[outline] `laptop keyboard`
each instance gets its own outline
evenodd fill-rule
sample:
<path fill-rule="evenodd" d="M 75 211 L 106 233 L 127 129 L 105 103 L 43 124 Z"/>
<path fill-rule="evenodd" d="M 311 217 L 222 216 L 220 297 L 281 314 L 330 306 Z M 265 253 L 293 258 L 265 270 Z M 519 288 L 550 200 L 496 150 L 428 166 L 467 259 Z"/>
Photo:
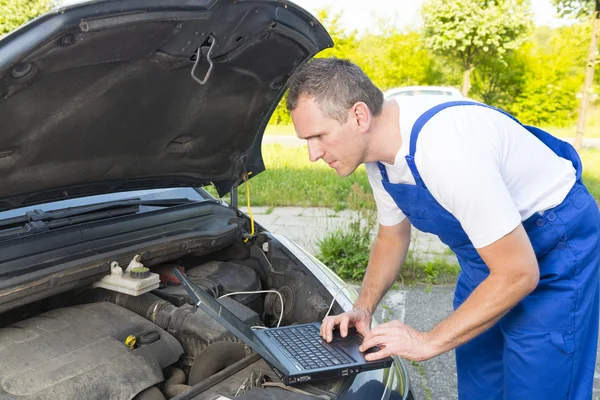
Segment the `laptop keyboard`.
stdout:
<path fill-rule="evenodd" d="M 322 340 L 319 330 L 313 325 L 308 325 L 303 327 L 272 330 L 266 330 L 265 334 L 277 343 L 284 354 L 295 361 L 298 368 L 299 364 L 303 369 L 315 369 L 353 363 L 348 357 Z"/>

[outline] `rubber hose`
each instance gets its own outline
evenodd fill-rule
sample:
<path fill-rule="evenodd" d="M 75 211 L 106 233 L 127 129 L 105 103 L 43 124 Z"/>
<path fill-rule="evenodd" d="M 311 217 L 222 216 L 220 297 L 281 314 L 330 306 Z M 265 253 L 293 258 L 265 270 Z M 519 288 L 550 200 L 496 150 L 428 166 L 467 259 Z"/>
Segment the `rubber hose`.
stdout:
<path fill-rule="evenodd" d="M 171 372 L 171 376 L 165 381 L 164 386 L 164 392 L 168 399 L 189 391 L 191 387 L 185 384 L 186 377 L 184 372 L 180 369 L 174 367 L 170 367 Z"/>
<path fill-rule="evenodd" d="M 145 293 L 138 296 L 133 296 L 121 293 L 116 293 L 114 302 L 118 305 L 128 309 L 148 319 L 149 319 L 154 310 L 159 310 L 164 307 L 173 305 L 169 302 L 155 295 L 150 293 Z"/>
<path fill-rule="evenodd" d="M 150 318 L 155 309 L 158 311 L 168 306 L 176 307 L 169 302 L 151 293 L 145 293 L 138 296 L 133 296 L 104 289 L 94 289 L 81 294 L 75 299 L 75 303 L 78 304 L 94 302 L 110 302 L 114 303 L 148 319 Z"/>
<path fill-rule="evenodd" d="M 133 399 L 134 400 L 166 400 L 165 397 L 159 389 L 153 386 L 137 394 Z"/>
<path fill-rule="evenodd" d="M 217 342 L 210 345 L 201 352 L 196 358 L 189 374 L 188 385 L 193 386 L 229 366 L 242 359 L 246 356 L 245 347 L 243 343 L 225 342 Z"/>

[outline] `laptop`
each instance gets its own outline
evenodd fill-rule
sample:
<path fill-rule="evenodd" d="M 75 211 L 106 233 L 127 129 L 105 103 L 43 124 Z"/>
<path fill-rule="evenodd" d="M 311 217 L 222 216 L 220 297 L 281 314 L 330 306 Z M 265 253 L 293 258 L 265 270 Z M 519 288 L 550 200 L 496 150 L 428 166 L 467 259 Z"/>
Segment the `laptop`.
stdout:
<path fill-rule="evenodd" d="M 343 339 L 335 329 L 333 341 L 327 344 L 320 336 L 320 323 L 299 324 L 277 328 L 270 328 L 253 330 L 220 303 L 183 274 L 178 269 L 174 269 L 174 273 L 195 302 L 197 306 L 210 315 L 265 360 L 285 385 L 290 385 L 318 380 L 354 375 L 364 371 L 387 368 L 393 364 L 392 357 L 370 362 L 366 360 L 363 355 L 380 350 L 375 347 L 363 353 L 358 350 L 363 338 L 353 329 L 349 329 L 348 336 Z"/>

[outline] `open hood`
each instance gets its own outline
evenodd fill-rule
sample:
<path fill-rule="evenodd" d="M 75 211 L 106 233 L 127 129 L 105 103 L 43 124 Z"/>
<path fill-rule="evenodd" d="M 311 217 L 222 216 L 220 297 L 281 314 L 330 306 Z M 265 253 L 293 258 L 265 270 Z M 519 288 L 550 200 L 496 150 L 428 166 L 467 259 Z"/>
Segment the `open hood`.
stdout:
<path fill-rule="evenodd" d="M 297 67 L 321 50 L 333 44 L 328 34 L 315 18 L 294 4 L 283 1 L 205 0 L 112 0 L 89 2 L 55 9 L 0 40 L 0 210 L 69 198 L 127 190 L 215 184 L 220 194 L 225 194 L 249 171 L 254 177 L 264 169 L 260 148 L 264 129 L 285 88 L 288 78 Z"/>

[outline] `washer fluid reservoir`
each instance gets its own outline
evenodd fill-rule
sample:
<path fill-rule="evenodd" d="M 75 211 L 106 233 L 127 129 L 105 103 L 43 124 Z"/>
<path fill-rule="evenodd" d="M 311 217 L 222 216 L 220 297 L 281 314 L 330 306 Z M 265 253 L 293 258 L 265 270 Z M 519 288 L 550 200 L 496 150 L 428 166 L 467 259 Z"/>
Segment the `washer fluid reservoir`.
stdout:
<path fill-rule="evenodd" d="M 122 268 L 115 260 L 111 264 L 111 274 L 103 277 L 102 279 L 94 283 L 93 286 L 131 295 L 136 296 L 140 295 L 158 288 L 160 281 L 159 275 L 152 272 L 140 262 L 141 258 L 140 255 L 135 255 L 124 272 Z"/>

